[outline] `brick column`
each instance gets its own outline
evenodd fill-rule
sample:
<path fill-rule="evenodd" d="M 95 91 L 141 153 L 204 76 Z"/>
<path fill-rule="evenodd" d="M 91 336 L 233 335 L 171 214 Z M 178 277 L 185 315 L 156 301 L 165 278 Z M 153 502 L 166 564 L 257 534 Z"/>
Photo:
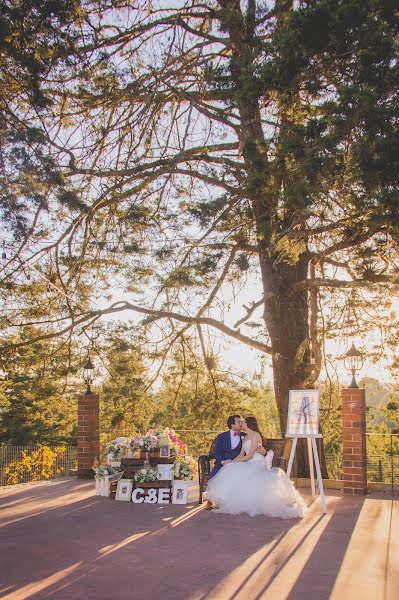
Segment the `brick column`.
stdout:
<path fill-rule="evenodd" d="M 83 394 L 78 396 L 78 477 L 83 478 L 90 478 L 94 477 L 94 471 L 92 470 L 93 462 L 95 457 L 100 458 L 99 429 L 99 394 Z"/>
<path fill-rule="evenodd" d="M 365 437 L 366 424 L 365 389 L 356 388 L 343 388 L 342 393 L 343 423 L 343 468 L 344 494 L 350 494 L 363 495 L 367 493 L 367 470 L 366 435 Z"/>

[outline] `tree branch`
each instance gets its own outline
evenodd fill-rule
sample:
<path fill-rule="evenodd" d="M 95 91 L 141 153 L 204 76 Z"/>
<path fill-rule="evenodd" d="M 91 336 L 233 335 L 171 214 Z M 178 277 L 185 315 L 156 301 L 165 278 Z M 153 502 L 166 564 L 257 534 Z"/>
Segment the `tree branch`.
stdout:
<path fill-rule="evenodd" d="M 325 279 L 309 279 L 300 281 L 295 283 L 290 286 L 290 289 L 296 292 L 310 289 L 323 287 L 338 288 L 356 288 L 369 287 L 376 283 L 399 285 L 399 277 L 376 275 L 373 279 L 365 280 L 332 280 L 324 278 Z"/>
<path fill-rule="evenodd" d="M 120 301 L 113 304 L 109 307 L 101 310 L 91 311 L 85 314 L 78 315 L 71 324 L 57 332 L 53 332 L 39 336 L 26 341 L 3 346 L 3 348 L 18 348 L 44 340 L 64 335 L 64 334 L 74 330 L 79 326 L 93 319 L 97 320 L 101 316 L 119 313 L 127 310 L 131 310 L 137 313 L 150 316 L 152 321 L 164 319 L 170 319 L 189 324 L 198 324 L 207 325 L 221 332 L 230 337 L 266 354 L 272 354 L 273 352 L 270 346 L 243 334 L 239 331 L 233 329 L 222 322 L 210 317 L 197 317 L 184 315 L 171 311 L 151 309 L 135 305 L 129 302 Z"/>

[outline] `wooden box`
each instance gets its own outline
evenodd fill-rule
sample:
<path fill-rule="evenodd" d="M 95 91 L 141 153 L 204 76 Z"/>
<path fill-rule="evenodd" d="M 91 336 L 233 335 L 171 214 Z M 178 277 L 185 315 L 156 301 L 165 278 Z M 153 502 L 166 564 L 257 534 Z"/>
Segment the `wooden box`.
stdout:
<path fill-rule="evenodd" d="M 170 489 L 169 503 L 173 502 L 172 501 L 172 480 L 160 480 L 153 482 L 134 482 L 134 489 L 142 489 L 144 492 L 144 500 L 149 494 L 149 490 L 154 489 Z"/>
<path fill-rule="evenodd" d="M 137 471 L 144 466 L 144 459 L 138 458 L 123 458 L 121 461 L 121 468 L 124 472 L 124 477 L 128 479 L 132 479 Z M 158 464 L 174 464 L 174 458 L 167 458 L 155 457 L 148 460 L 152 468 L 156 468 Z"/>

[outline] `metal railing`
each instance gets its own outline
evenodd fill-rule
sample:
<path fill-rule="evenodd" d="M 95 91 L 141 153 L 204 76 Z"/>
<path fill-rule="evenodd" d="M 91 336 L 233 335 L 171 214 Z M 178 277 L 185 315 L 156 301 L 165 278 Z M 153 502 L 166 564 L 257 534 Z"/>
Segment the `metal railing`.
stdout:
<path fill-rule="evenodd" d="M 36 445 L 24 446 L 7 446 L 0 446 L 0 486 L 44 480 L 57 476 L 66 476 L 70 470 L 77 468 L 77 446 Z"/>
<path fill-rule="evenodd" d="M 342 480 L 342 453 L 336 453 L 334 454 L 325 454 L 325 458 L 328 475 L 329 479 L 336 480 Z"/>
<path fill-rule="evenodd" d="M 368 481 L 386 483 L 393 485 L 399 483 L 399 434 L 366 432 L 367 446 L 367 465 Z M 220 432 L 216 430 L 182 430 L 176 430 L 182 441 L 188 445 L 188 451 L 195 459 L 201 454 L 207 453 L 213 440 Z M 330 479 L 338 480 L 342 479 L 342 453 L 329 454 L 325 456 L 328 473 Z"/>
<path fill-rule="evenodd" d="M 188 452 L 196 461 L 201 454 L 207 454 L 213 441 L 217 435 L 221 433 L 221 430 L 197 430 L 179 429 L 175 431 L 183 442 L 187 445 Z"/>
<path fill-rule="evenodd" d="M 51 477 L 67 475 L 70 470 L 77 468 L 77 448 L 73 446 L 0 446 L 0 487 L 12 483 L 22 483 L 47 479 Z M 367 467 L 368 481 L 373 482 L 390 484 L 394 491 L 394 484 L 399 484 L 399 434 L 388 434 L 367 432 Z M 221 430 L 202 430 L 180 429 L 175 431 L 187 446 L 189 454 L 196 460 L 199 455 L 208 453 L 211 443 Z M 342 457 L 340 453 L 325 455 L 328 473 L 331 479 L 342 479 Z M 46 453 L 42 449 L 47 449 L 56 456 Z M 56 453 L 61 447 L 62 451 Z"/>
<path fill-rule="evenodd" d="M 394 484 L 399 484 L 399 434 L 366 432 L 367 446 L 367 475 L 368 481 L 373 482 L 386 483 L 390 484 L 392 493 L 394 492 Z"/>

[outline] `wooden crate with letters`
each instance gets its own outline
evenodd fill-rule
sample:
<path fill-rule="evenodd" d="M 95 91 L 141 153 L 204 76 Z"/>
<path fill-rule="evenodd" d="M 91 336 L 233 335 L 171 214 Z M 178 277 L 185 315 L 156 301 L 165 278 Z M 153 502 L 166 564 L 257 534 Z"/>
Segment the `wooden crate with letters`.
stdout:
<path fill-rule="evenodd" d="M 133 479 L 134 475 L 139 469 L 143 468 L 145 460 L 141 458 L 123 458 L 121 461 L 121 468 L 124 472 L 124 478 L 129 479 Z M 174 458 L 153 457 L 149 458 L 149 462 L 152 467 L 156 468 L 158 464 L 174 464 L 175 460 Z"/>

